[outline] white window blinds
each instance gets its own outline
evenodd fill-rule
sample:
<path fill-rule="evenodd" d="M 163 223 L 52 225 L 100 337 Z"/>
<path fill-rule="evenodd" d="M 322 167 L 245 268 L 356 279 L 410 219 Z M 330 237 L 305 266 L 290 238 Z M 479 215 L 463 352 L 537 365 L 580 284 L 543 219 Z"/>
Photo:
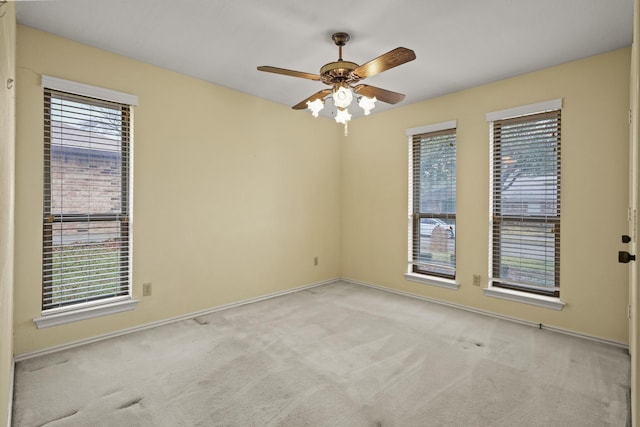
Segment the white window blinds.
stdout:
<path fill-rule="evenodd" d="M 557 110 L 492 121 L 492 237 L 491 265 L 492 273 L 492 286 L 496 286 L 552 296 L 559 296 L 560 276 L 560 234 L 561 110 Z"/>
<path fill-rule="evenodd" d="M 44 87 L 44 195 L 43 230 L 43 288 L 42 309 L 46 310 L 117 297 L 130 296 L 130 149 L 131 142 L 129 105 L 62 92 Z"/>
<path fill-rule="evenodd" d="M 432 131 L 427 127 L 421 129 L 429 132 L 410 134 L 411 151 L 410 155 L 411 181 L 410 195 L 411 223 L 410 238 L 411 242 L 410 253 L 410 263 L 412 272 L 454 279 L 456 266 L 455 251 L 456 195 L 456 128 L 447 128 Z"/>

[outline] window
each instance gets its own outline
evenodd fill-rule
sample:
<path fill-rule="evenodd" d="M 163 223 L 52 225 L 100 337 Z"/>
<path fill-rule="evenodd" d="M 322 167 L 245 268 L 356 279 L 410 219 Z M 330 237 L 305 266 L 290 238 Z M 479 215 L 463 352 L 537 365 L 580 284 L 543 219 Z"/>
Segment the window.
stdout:
<path fill-rule="evenodd" d="M 507 111 L 487 114 L 491 124 L 491 196 L 491 286 L 555 297 L 559 297 L 560 285 L 560 235 L 561 107 L 561 100 L 529 106 L 536 113 L 524 110 L 517 116 L 510 116 Z"/>
<path fill-rule="evenodd" d="M 43 315 L 78 308 L 130 299 L 131 292 L 131 104 L 101 99 L 58 89 L 78 89 L 91 94 L 108 95 L 110 91 L 43 76 L 44 96 L 44 154 L 43 277 L 42 304 Z M 125 100 L 138 101 L 135 97 L 123 93 Z"/>
<path fill-rule="evenodd" d="M 456 135 L 455 122 L 444 123 L 408 130 L 410 146 L 410 184 L 409 188 L 410 212 L 410 272 L 450 279 L 454 279 L 456 270 L 455 244 L 456 238 Z"/>

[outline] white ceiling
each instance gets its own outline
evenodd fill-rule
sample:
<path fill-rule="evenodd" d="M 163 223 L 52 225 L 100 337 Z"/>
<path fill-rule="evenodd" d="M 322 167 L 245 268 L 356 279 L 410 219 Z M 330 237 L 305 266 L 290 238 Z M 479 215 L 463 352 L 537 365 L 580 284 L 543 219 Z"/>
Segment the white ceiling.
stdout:
<path fill-rule="evenodd" d="M 362 64 L 398 46 L 414 49 L 416 60 L 367 79 L 364 83 L 407 94 L 401 106 L 493 81 L 630 45 L 632 38 L 633 0 L 326 0 L 319 2 L 288 0 L 56 0 L 52 1 L 19 1 L 16 8 L 19 23 L 286 105 L 291 106 L 326 87 L 320 82 L 256 71 L 258 65 L 268 65 L 318 74 L 321 66 L 338 58 L 338 52 L 330 37 L 336 31 L 347 31 L 352 37 L 343 52 L 343 59 Z M 392 107 L 379 102 L 374 112 Z"/>

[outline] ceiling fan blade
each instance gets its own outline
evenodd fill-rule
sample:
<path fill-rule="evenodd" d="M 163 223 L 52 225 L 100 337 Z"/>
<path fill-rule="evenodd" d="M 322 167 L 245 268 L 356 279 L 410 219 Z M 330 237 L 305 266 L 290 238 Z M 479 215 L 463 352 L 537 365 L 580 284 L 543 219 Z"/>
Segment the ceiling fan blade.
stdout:
<path fill-rule="evenodd" d="M 416 56 L 413 50 L 402 47 L 398 47 L 356 68 L 352 73 L 356 75 L 361 79 L 375 75 L 410 61 L 414 60 Z"/>
<path fill-rule="evenodd" d="M 395 104 L 402 101 L 406 95 L 399 93 L 376 87 L 364 84 L 361 84 L 354 87 L 355 92 L 361 95 L 371 98 L 376 97 L 380 101 L 391 104 Z"/>
<path fill-rule="evenodd" d="M 280 68 L 268 66 L 260 66 L 256 68 L 260 71 L 268 72 L 285 75 L 302 78 L 319 81 L 320 80 L 320 76 L 316 74 L 309 73 Z"/>
<path fill-rule="evenodd" d="M 324 89 L 314 94 L 295 105 L 291 108 L 298 110 L 305 109 L 308 107 L 307 102 L 309 101 L 313 102 L 317 99 L 321 99 L 328 95 L 332 93 L 332 89 Z"/>

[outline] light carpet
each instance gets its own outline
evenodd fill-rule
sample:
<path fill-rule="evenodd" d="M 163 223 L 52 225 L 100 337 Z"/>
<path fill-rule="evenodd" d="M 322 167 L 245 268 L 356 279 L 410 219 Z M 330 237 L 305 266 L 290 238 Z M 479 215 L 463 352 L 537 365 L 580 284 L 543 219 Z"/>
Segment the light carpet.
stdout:
<path fill-rule="evenodd" d="M 15 372 L 14 426 L 363 426 L 628 426 L 629 356 L 623 349 L 468 312 L 357 285 L 338 282 L 267 300 L 20 362 Z"/>

